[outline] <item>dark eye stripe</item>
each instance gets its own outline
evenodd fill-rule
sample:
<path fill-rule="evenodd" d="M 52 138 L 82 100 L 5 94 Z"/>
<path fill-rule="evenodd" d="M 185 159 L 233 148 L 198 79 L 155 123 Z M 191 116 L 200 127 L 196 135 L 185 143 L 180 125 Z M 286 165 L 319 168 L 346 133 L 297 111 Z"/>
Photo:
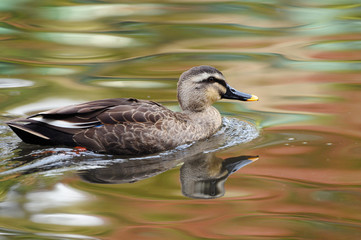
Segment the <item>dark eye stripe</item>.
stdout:
<path fill-rule="evenodd" d="M 225 81 L 220 79 L 216 79 L 215 81 L 226 88 L 227 88 L 227 85 Z"/>
<path fill-rule="evenodd" d="M 212 80 L 208 79 L 210 78 L 204 79 L 203 80 L 198 82 L 199 83 L 212 83 L 216 82 L 225 87 L 227 86 L 226 82 L 224 80 L 215 78 L 213 76 Z"/>

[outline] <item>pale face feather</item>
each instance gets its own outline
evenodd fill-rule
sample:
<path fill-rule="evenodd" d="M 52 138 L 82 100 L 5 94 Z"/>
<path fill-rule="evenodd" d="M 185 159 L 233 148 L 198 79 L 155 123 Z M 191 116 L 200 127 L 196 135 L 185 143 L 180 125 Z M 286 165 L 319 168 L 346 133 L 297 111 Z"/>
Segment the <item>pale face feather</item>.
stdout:
<path fill-rule="evenodd" d="M 215 77 L 215 78 L 224 80 L 224 76 L 220 74 L 216 73 L 211 73 L 204 72 L 200 73 L 191 77 L 191 80 L 194 82 L 200 82 L 210 77 Z"/>
<path fill-rule="evenodd" d="M 206 80 L 210 77 L 213 77 L 218 80 L 225 80 L 223 75 L 215 71 L 209 72 L 200 71 L 190 72 L 186 72 L 182 75 L 178 84 L 178 98 L 181 106 L 183 110 L 197 111 L 202 111 L 213 104 L 215 102 L 221 99 L 221 94 L 224 94 L 226 92 L 226 88 L 221 84 L 216 81 L 214 82 L 209 82 Z"/>

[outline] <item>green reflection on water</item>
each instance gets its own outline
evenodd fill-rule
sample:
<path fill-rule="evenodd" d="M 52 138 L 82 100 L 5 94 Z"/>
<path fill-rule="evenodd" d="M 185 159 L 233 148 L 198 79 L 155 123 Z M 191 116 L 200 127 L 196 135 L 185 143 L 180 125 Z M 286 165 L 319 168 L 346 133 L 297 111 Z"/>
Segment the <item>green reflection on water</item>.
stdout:
<path fill-rule="evenodd" d="M 159 4 L 106 4 L 108 5 L 101 4 L 96 5 L 72 6 L 55 7 L 44 8 L 39 11 L 40 16 L 47 19 L 57 20 L 64 21 L 90 21 L 95 20 L 99 18 L 119 17 L 123 17 L 135 15 L 158 15 L 164 12 L 163 5 Z"/>
<path fill-rule="evenodd" d="M 292 68 L 302 70 L 316 71 L 333 72 L 359 72 L 360 68 L 361 61 L 348 61 L 340 62 L 342 61 L 333 62 L 335 61 L 316 62 L 312 62 L 308 61 L 308 62 L 295 61 L 293 62 L 288 62 L 284 64 L 288 65 Z"/>
<path fill-rule="evenodd" d="M 352 50 L 350 51 L 356 50 L 360 50 L 361 48 L 361 41 L 351 40 L 347 41 L 334 41 L 320 42 L 310 46 L 308 46 L 308 48 L 322 50 L 332 50 L 337 51 Z"/>

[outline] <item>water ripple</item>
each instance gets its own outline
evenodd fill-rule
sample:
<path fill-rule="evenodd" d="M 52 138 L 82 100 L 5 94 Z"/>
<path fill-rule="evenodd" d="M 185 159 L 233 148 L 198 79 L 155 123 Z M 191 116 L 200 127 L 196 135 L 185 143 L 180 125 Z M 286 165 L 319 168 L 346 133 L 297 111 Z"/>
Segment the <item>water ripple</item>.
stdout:
<path fill-rule="evenodd" d="M 165 12 L 164 9 L 165 6 L 161 4 L 96 4 L 90 4 L 86 5 L 71 6 L 53 7 L 49 7 L 43 8 L 38 11 L 39 16 L 46 19 L 52 20 L 69 22 L 88 21 L 93 21 L 99 19 L 97 18 L 122 17 L 136 15 L 144 15 L 148 16 L 159 15 Z"/>
<path fill-rule="evenodd" d="M 76 45 L 83 46 L 88 46 L 106 48 L 116 48 L 133 46 L 137 44 L 135 40 L 129 37 L 121 36 L 116 36 L 101 34 L 79 33 L 40 33 L 35 35 L 38 39 L 45 40 L 62 44 Z"/>
<path fill-rule="evenodd" d="M 26 87 L 33 86 L 35 82 L 28 80 L 8 78 L 0 78 L 0 88 L 11 88 Z"/>

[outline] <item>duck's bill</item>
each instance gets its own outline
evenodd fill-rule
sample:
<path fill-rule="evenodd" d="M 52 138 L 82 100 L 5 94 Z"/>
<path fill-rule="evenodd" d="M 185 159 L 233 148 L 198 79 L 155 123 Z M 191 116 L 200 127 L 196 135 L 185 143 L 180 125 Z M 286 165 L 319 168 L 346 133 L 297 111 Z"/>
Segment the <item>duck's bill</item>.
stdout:
<path fill-rule="evenodd" d="M 244 101 L 258 101 L 258 97 L 254 95 L 243 93 L 229 86 L 227 86 L 227 90 L 225 94 L 221 97 L 227 99 L 232 99 Z"/>
<path fill-rule="evenodd" d="M 226 168 L 228 170 L 229 174 L 231 174 L 243 167 L 249 164 L 258 160 L 260 158 L 257 156 L 237 156 L 239 157 L 234 157 L 225 159 L 222 163 L 222 167 Z"/>

